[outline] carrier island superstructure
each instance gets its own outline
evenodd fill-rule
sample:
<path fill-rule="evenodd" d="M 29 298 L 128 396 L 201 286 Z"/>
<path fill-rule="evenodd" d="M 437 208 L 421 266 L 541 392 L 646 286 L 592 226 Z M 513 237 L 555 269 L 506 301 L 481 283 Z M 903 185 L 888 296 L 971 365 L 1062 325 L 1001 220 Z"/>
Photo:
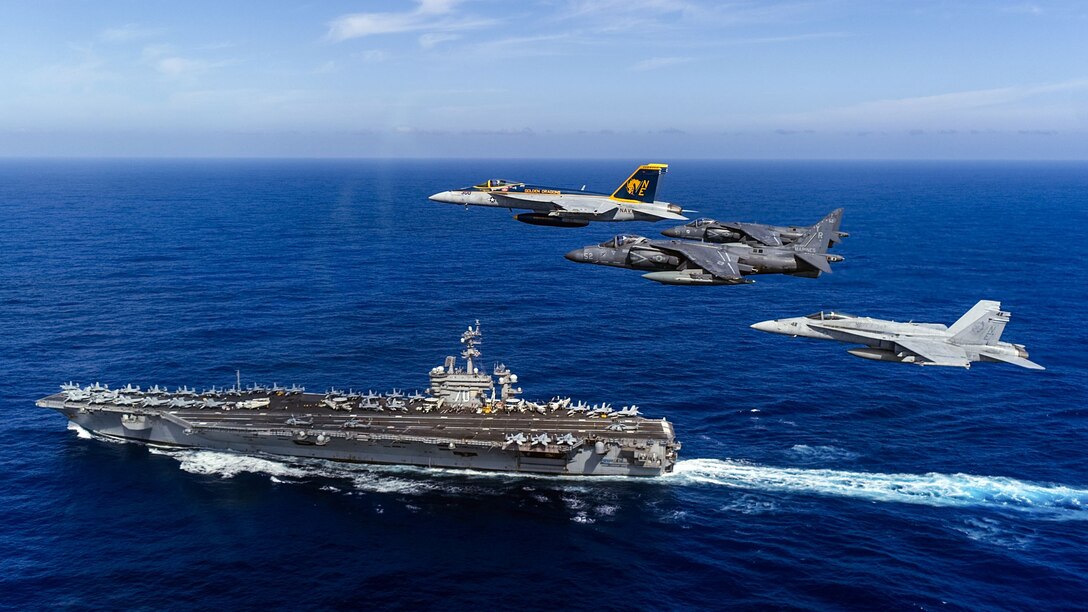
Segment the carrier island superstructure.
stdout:
<path fill-rule="evenodd" d="M 361 393 L 332 389 L 324 393 L 309 393 L 299 386 L 254 386 L 199 391 L 185 387 L 170 391 L 156 386 L 146 390 L 130 385 L 115 390 L 96 383 L 87 387 L 67 382 L 59 392 L 39 400 L 36 405 L 63 413 L 70 421 L 95 435 L 163 447 L 211 449 L 249 454 L 267 454 L 351 462 L 562 475 L 657 476 L 672 470 L 681 447 L 668 420 L 643 418 L 635 405 L 617 409 L 607 404 L 591 405 L 562 397 L 539 403 L 522 399 L 517 376 L 500 363 L 489 374 L 476 368 L 482 336 L 477 322 L 461 335 L 463 367 L 453 355 L 430 371 L 430 384 L 425 393 Z"/>

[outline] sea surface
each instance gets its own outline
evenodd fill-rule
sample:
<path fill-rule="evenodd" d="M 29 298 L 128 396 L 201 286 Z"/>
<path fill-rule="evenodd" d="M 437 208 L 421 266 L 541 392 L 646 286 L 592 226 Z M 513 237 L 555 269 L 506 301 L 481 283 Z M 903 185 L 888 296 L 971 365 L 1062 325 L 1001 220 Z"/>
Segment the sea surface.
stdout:
<path fill-rule="evenodd" d="M 15 609 L 517 609 L 658 610 L 747 608 L 981 610 L 1084 609 L 1088 600 L 1088 239 L 1088 163 L 715 162 L 673 160 L 657 196 L 719 219 L 809 225 L 840 205 L 849 237 L 836 249 L 846 260 L 820 279 L 763 276 L 750 286 L 672 287 L 646 281 L 633 271 L 574 264 L 563 253 L 625 232 L 656 236 L 666 223 L 598 224 L 578 230 L 515 223 L 506 210 L 469 209 L 427 201 L 428 194 L 497 177 L 602 190 L 614 188 L 639 161 L 28 161 L 0 160 L 0 607 Z M 684 445 L 675 473 L 656 480 L 529 477 L 404 468 L 376 468 L 199 451 L 168 452 L 95 439 L 33 403 L 65 382 L 211 387 L 254 382 L 380 390 L 425 388 L 428 370 L 458 350 L 459 332 L 478 318 L 484 332 L 484 363 L 503 361 L 519 376 L 529 398 L 567 397 L 626 405 L 672 420 Z M 749 329 L 752 322 L 831 309 L 894 319 L 951 323 L 980 299 L 997 299 L 1013 314 L 1003 339 L 1025 344 L 1043 373 L 990 362 L 965 370 L 870 362 L 847 355 L 845 345 L 765 334 Z"/>

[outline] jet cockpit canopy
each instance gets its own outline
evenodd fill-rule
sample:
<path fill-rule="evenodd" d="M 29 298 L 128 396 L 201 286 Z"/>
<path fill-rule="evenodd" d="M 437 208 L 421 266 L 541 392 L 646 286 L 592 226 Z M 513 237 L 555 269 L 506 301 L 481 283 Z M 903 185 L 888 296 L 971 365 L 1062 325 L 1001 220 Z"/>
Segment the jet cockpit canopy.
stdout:
<path fill-rule="evenodd" d="M 647 241 L 645 237 L 634 235 L 619 235 L 599 245 L 600 247 L 617 248 Z"/>
<path fill-rule="evenodd" d="M 715 219 L 705 218 L 699 218 L 687 224 L 687 226 L 695 228 L 701 228 L 711 224 L 715 222 Z"/>
<path fill-rule="evenodd" d="M 852 315 L 830 311 L 826 312 L 823 311 L 808 315 L 804 318 L 815 320 L 821 320 L 825 321 L 849 319 L 852 318 L 857 318 Z"/>
<path fill-rule="evenodd" d="M 502 179 L 491 179 L 480 184 L 474 186 L 475 188 L 483 190 L 498 189 L 505 187 L 518 186 L 524 184 L 519 182 Z"/>

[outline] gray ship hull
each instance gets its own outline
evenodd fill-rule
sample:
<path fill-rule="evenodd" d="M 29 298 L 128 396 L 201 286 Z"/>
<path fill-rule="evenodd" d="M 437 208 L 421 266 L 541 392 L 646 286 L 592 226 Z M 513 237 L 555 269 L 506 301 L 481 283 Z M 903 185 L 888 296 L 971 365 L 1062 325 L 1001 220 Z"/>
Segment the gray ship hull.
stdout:
<path fill-rule="evenodd" d="M 163 409 L 68 401 L 63 393 L 38 400 L 39 406 L 56 410 L 81 427 L 100 436 L 169 447 L 205 449 L 251 454 L 268 454 L 361 463 L 562 475 L 657 476 L 672 470 L 680 444 L 675 440 L 670 422 L 639 417 L 595 418 L 558 414 L 459 414 L 423 413 L 408 407 L 400 413 L 333 410 L 320 405 L 320 396 L 303 397 L 295 404 L 273 396 L 269 406 L 254 410 Z M 529 443 L 530 438 L 547 434 L 546 442 Z M 572 434 L 565 444 L 554 441 L 564 434 Z M 522 433 L 524 438 L 509 442 L 508 436 Z"/>

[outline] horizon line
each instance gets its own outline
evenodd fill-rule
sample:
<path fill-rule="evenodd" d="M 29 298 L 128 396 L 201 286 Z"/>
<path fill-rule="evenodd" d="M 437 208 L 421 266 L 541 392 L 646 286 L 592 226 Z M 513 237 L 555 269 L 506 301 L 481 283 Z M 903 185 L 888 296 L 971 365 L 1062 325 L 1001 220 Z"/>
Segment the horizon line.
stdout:
<path fill-rule="evenodd" d="M 153 156 L 123 155 L 20 155 L 0 154 L 0 161 L 169 161 L 179 160 L 236 161 L 510 161 L 618 161 L 645 160 L 647 156 L 572 157 L 556 156 L 534 156 L 458 157 L 382 156 L 331 155 L 327 156 L 293 156 L 271 155 L 264 156 L 212 155 L 157 155 Z M 1071 163 L 1088 162 L 1088 157 L 1050 158 L 976 158 L 954 157 L 691 157 L 651 156 L 651 157 L 683 162 L 730 161 L 775 162 L 982 162 L 1004 163 L 1066 162 Z"/>

